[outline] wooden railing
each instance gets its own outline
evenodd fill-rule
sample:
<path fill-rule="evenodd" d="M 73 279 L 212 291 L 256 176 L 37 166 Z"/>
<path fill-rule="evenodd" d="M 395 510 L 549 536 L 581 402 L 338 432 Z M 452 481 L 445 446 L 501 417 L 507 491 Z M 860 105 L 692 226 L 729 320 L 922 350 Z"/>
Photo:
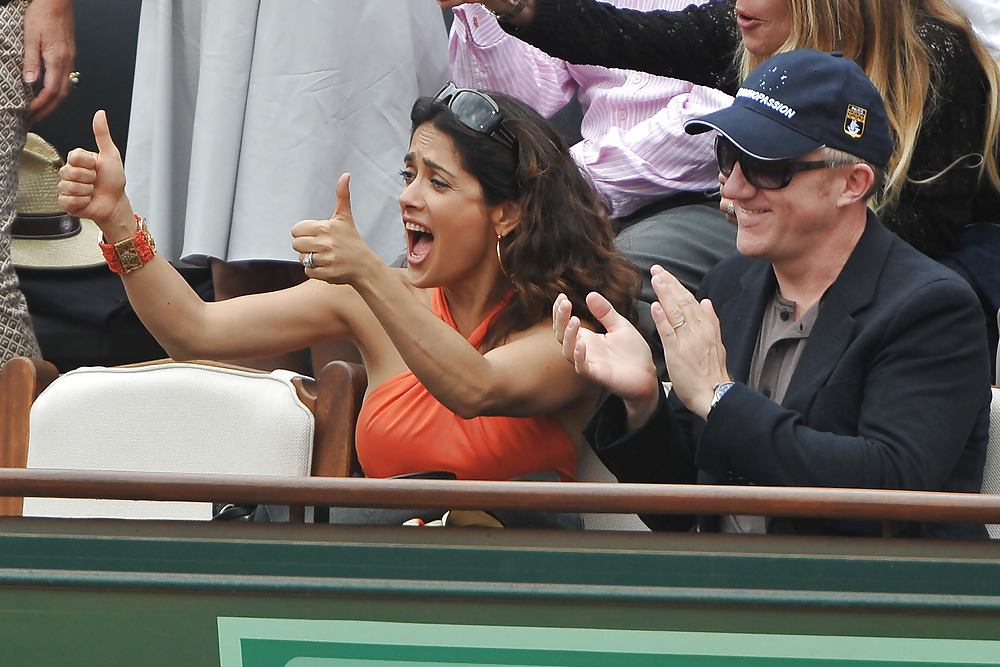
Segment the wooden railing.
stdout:
<path fill-rule="evenodd" d="M 503 482 L 397 479 L 235 476 L 31 469 L 0 469 L 0 496 L 15 496 L 167 501 L 223 501 L 236 503 L 391 508 L 419 507 L 429 509 L 490 509 L 603 513 L 680 514 L 737 514 L 911 521 L 1000 523 L 1000 495 L 875 490 L 783 487 L 532 482 Z"/>

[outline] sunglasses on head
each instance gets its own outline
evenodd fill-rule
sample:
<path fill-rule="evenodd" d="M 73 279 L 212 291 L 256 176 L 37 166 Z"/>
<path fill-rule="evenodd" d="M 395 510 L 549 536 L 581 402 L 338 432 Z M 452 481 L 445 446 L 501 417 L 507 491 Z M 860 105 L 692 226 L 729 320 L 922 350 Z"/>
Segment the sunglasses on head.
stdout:
<path fill-rule="evenodd" d="M 487 95 L 476 90 L 457 87 L 453 82 L 449 82 L 434 98 L 434 101 L 443 104 L 449 108 L 463 125 L 477 132 L 488 135 L 508 148 L 515 149 L 516 141 L 513 135 L 504 127 L 504 119 L 495 101 Z"/>
<path fill-rule="evenodd" d="M 826 160 L 816 161 L 796 161 L 791 159 L 765 160 L 754 157 L 739 148 L 732 142 L 720 134 L 715 140 L 715 149 L 719 170 L 726 177 L 730 176 L 736 163 L 739 163 L 744 177 L 755 189 L 776 190 L 788 186 L 794 175 L 801 172 L 836 166 L 837 163 Z"/>

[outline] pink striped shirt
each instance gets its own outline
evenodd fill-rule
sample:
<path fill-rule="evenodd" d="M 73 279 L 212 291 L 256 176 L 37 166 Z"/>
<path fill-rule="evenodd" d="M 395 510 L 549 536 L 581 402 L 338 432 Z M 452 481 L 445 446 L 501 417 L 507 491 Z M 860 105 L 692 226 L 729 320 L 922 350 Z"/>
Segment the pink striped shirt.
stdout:
<path fill-rule="evenodd" d="M 582 141 L 572 147 L 573 156 L 611 207 L 613 217 L 624 216 L 647 204 L 682 191 L 708 191 L 718 189 L 718 172 L 714 157 L 711 132 L 691 137 L 683 130 L 684 121 L 730 105 L 733 98 L 721 91 L 647 73 L 572 64 L 552 57 L 502 31 L 495 18 L 478 3 L 455 7 L 449 52 L 453 77 L 459 86 L 506 93 L 526 102 L 547 117 L 553 115 L 577 94 L 584 112 L 581 128 Z M 691 4 L 691 0 L 610 0 L 615 6 L 646 11 L 658 9 L 680 9 Z"/>

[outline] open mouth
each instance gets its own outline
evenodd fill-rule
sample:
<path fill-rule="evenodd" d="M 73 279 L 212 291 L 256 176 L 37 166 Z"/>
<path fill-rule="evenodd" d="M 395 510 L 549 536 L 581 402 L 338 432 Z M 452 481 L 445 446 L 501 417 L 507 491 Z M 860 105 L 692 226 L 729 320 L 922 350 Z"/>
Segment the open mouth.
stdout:
<path fill-rule="evenodd" d="M 416 223 L 410 222 L 404 222 L 407 238 L 408 253 L 407 260 L 410 265 L 420 264 L 427 257 L 433 244 L 434 238 L 433 234 L 425 227 Z"/>
<path fill-rule="evenodd" d="M 759 18 L 742 12 L 737 11 L 736 14 L 738 25 L 743 28 L 747 28 L 761 21 Z"/>

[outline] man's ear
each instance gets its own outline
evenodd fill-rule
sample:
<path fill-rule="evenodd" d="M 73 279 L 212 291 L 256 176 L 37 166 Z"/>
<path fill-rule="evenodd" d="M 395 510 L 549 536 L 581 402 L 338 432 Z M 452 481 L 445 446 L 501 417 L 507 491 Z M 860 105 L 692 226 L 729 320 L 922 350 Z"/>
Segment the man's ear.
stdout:
<path fill-rule="evenodd" d="M 495 208 L 493 218 L 495 230 L 498 235 L 505 236 L 517 226 L 521 221 L 521 207 L 515 200 L 508 200 Z"/>
<path fill-rule="evenodd" d="M 850 166 L 850 171 L 846 174 L 844 190 L 838 203 L 842 205 L 850 205 L 867 199 L 875 181 L 875 175 L 873 169 L 868 165 L 864 163 L 857 163 Z"/>

